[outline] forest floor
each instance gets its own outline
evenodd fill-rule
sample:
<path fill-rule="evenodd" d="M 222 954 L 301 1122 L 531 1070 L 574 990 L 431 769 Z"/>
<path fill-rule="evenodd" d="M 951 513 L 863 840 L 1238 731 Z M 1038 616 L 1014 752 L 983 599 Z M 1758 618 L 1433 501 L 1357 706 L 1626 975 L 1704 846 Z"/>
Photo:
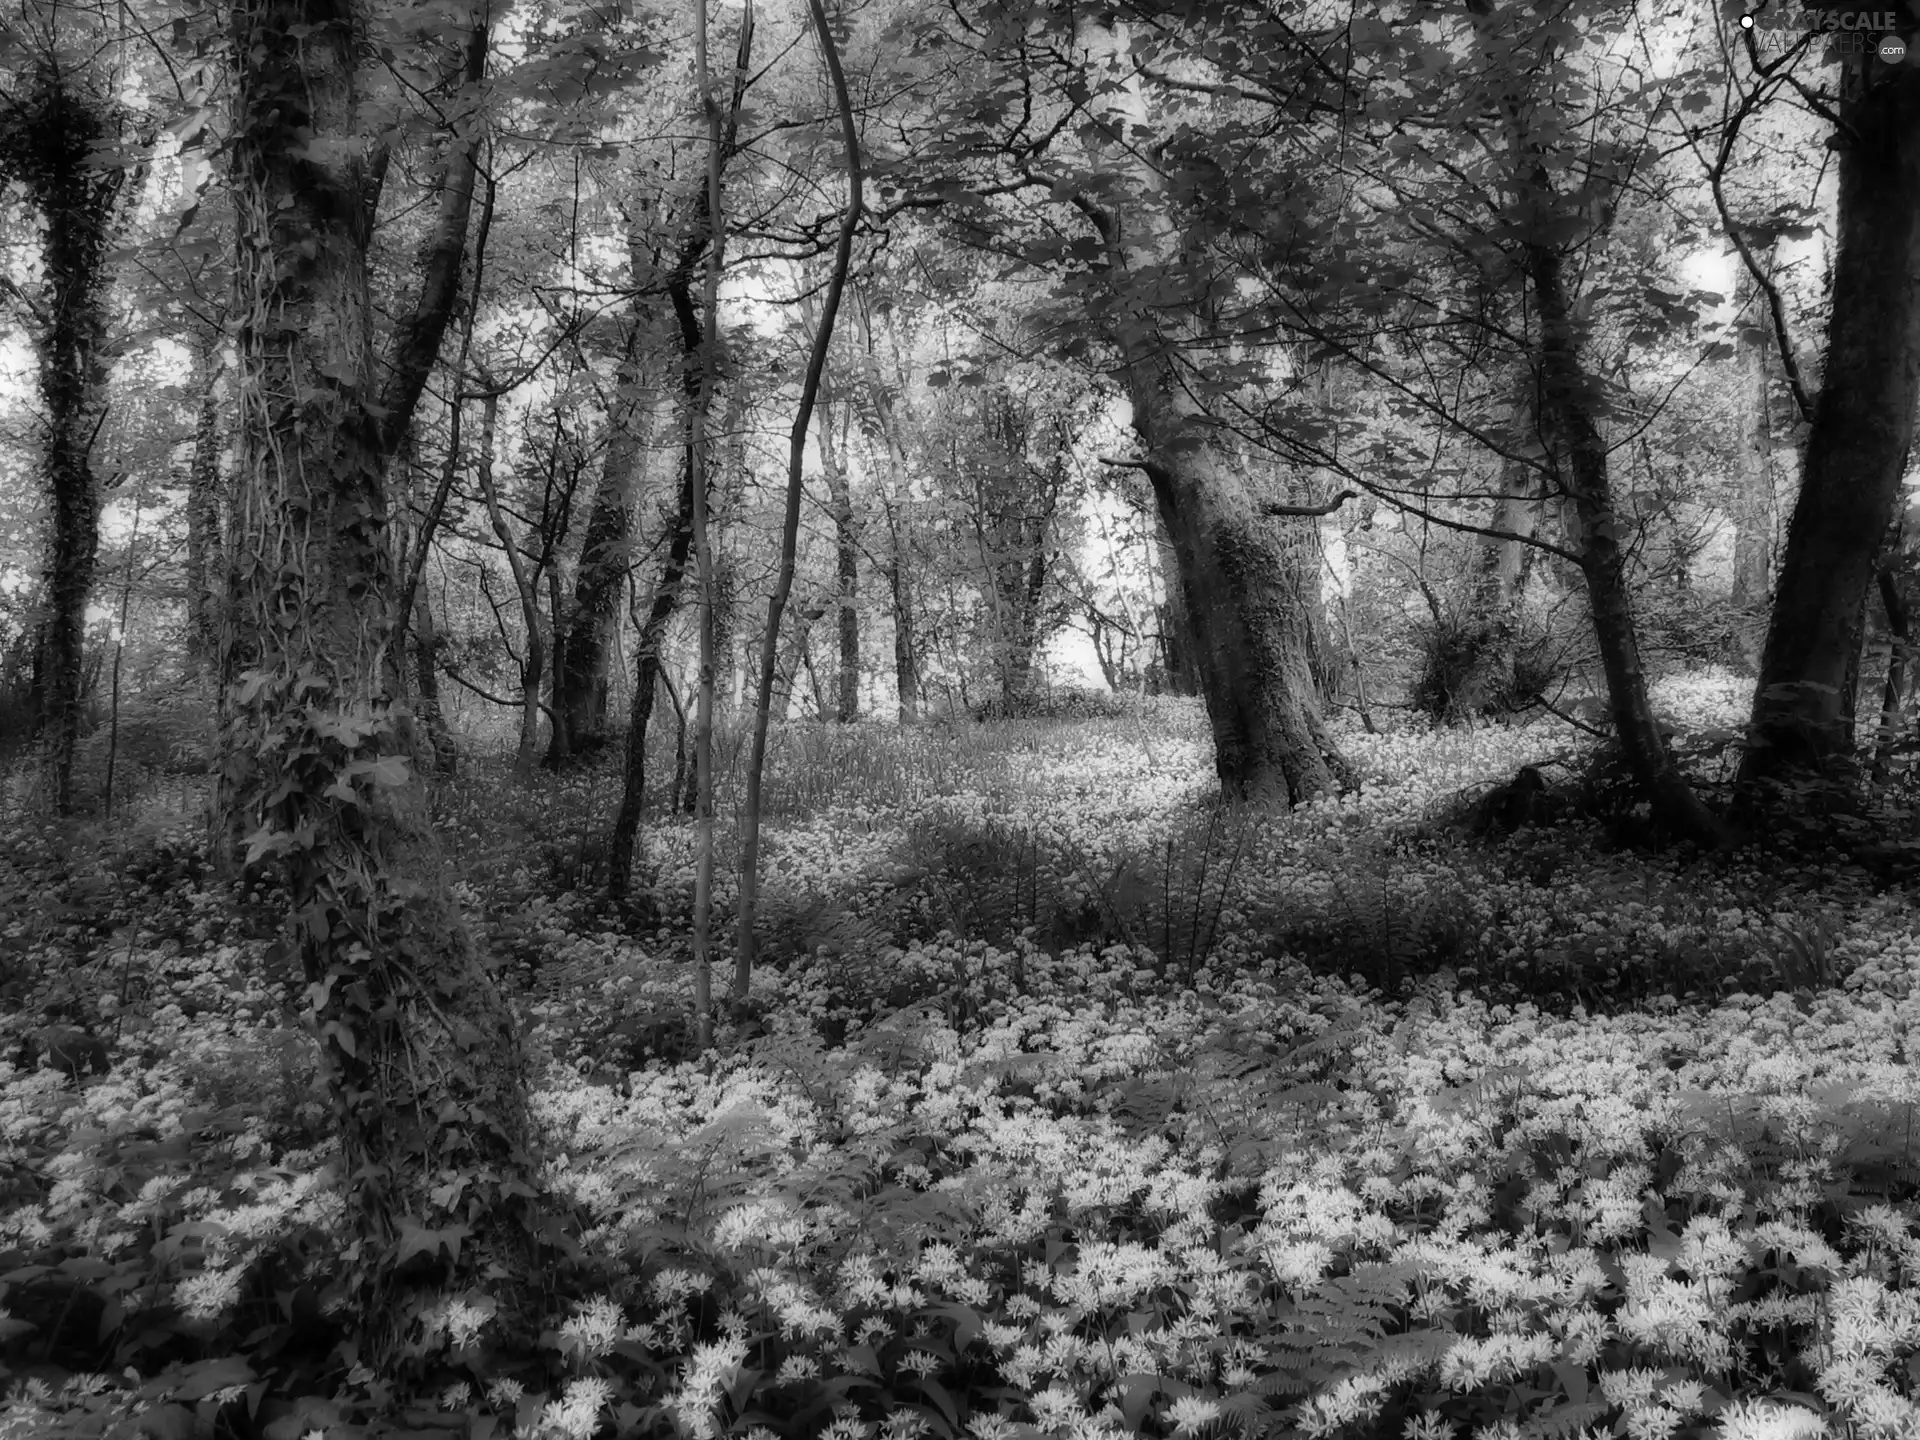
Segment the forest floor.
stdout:
<path fill-rule="evenodd" d="M 1920 1156 L 1913 1149 L 1920 911 L 1843 856 L 1686 858 L 1621 848 L 1591 819 L 1478 837 L 1456 822 L 1473 797 L 1532 762 L 1554 780 L 1591 768 L 1563 725 L 1342 737 L 1367 783 L 1357 795 L 1285 814 L 1214 808 L 1203 716 L 1178 702 L 1117 718 L 920 728 L 792 726 L 779 737 L 768 792 L 762 966 L 708 1054 L 689 1044 L 691 824 L 649 818 L 643 869 L 658 910 L 642 926 L 596 899 L 607 774 L 518 781 L 480 764 L 437 797 L 460 892 L 524 1005 L 554 1189 L 574 1198 L 621 1283 L 575 1304 L 537 1364 L 494 1354 L 477 1297 L 448 1297 L 419 1315 L 414 1340 L 445 1386 L 406 1422 L 416 1433 L 801 1437 L 1227 1435 L 1443 1438 L 1920 1435 Z M 0 860 L 0 977 L 10 1001 L 0 1073 L 0 1364 L 22 1377 L 0 1402 L 0 1435 L 351 1436 L 375 1392 L 366 1376 L 300 1368 L 342 1222 L 309 1043 L 257 912 L 210 878 L 191 822 L 161 813 L 108 832 L 19 825 Z M 1710 674 L 1663 686 L 1660 709 L 1706 766 L 1741 720 L 1742 685 Z M 721 855 L 730 855 L 737 743 L 722 745 Z M 715 986 L 723 991 L 733 946 L 722 923 Z M 724 866 L 716 892 L 724 922 L 736 890 Z"/>

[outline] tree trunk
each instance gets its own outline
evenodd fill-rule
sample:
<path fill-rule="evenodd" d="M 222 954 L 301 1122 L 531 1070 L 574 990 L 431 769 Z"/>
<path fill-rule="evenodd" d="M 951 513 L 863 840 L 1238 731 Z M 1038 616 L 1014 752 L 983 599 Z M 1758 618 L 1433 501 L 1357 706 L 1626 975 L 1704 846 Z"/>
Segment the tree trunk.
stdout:
<path fill-rule="evenodd" d="M 367 42 L 353 11 L 334 0 L 236 0 L 231 9 L 235 125 L 229 153 L 237 229 L 237 538 L 222 673 L 234 678 L 224 707 L 223 774 L 248 835 L 248 862 L 278 866 L 333 1107 L 353 1243 L 340 1259 L 360 1363 L 392 1378 L 430 1298 L 473 1288 L 498 1299 L 500 1338 L 527 1343 L 537 1328 L 540 1167 L 525 1099 L 518 1026 L 447 889 L 420 781 L 409 767 L 411 716 L 386 693 L 394 585 L 387 535 L 385 426 L 401 433 L 406 416 L 375 416 L 367 251 L 369 178 L 357 118 L 356 58 Z"/>
<path fill-rule="evenodd" d="M 858 603 L 858 542 L 850 481 L 833 433 L 833 413 L 828 396 L 821 397 L 818 438 L 835 531 L 838 658 L 835 719 L 840 723 L 851 723 L 858 719 L 860 675 L 860 633 Z"/>
<path fill-rule="evenodd" d="M 107 103 L 81 91 L 82 83 L 47 62 L 38 66 L 0 127 L 0 182 L 17 179 L 41 214 L 47 324 L 37 338 L 42 480 L 49 500 L 45 614 L 37 659 L 38 730 L 46 742 L 52 805 L 57 814 L 69 814 L 73 804 L 73 762 L 82 721 L 84 626 L 95 570 L 101 500 L 90 452 L 106 408 L 107 258 L 115 203 L 126 171 L 100 161 L 110 141 Z"/>
<path fill-rule="evenodd" d="M 622 794 L 613 827 L 609 851 L 609 894 L 616 899 L 624 898 L 629 891 L 645 784 L 647 739 L 662 668 L 662 650 L 667 628 L 676 607 L 693 541 L 693 456 L 683 455 L 681 486 L 666 553 L 639 636 L 635 683 L 625 747 Z"/>
<path fill-rule="evenodd" d="M 1195 662 L 1212 729 L 1216 769 L 1223 791 L 1233 798 L 1301 803 L 1335 792 L 1347 768 L 1319 713 L 1296 584 L 1277 522 L 1259 513 L 1242 460 L 1213 436 L 1197 442 L 1195 422 L 1175 414 L 1169 401 L 1136 395 L 1135 420 L 1144 440 L 1170 458 L 1153 460 L 1148 471 L 1163 525 L 1171 539 L 1179 584 L 1191 624 Z"/>
<path fill-rule="evenodd" d="M 886 575 L 889 587 L 894 627 L 895 680 L 899 723 L 907 725 L 917 724 L 920 717 L 920 682 L 918 648 L 914 620 L 911 576 L 898 557 L 896 539 L 896 554 L 889 559 Z"/>
<path fill-rule="evenodd" d="M 1867 56 L 1847 66 L 1834 146 L 1839 150 L 1838 229 L 1824 377 L 1805 451 L 1800 491 L 1788 531 L 1755 694 L 1749 747 L 1739 774 L 1743 791 L 1799 773 L 1828 771 L 1851 760 L 1851 736 L 1846 714 L 1847 667 L 1859 644 L 1863 604 L 1873 580 L 1877 550 L 1894 516 L 1920 388 L 1920 73 Z"/>
<path fill-rule="evenodd" d="M 203 673 L 212 674 L 217 661 L 224 552 L 221 533 L 220 432 L 219 364 L 217 358 L 217 334 L 204 338 L 200 360 L 202 392 L 187 480 L 186 646 L 189 657 Z"/>
<path fill-rule="evenodd" d="M 612 653 L 610 641 L 630 565 L 631 505 L 650 437 L 652 409 L 643 360 L 644 331 L 640 316 L 630 320 L 626 349 L 620 366 L 606 455 L 585 533 L 567 626 L 556 641 L 553 745 L 546 756 L 549 767 L 597 753 L 610 738 L 608 696 Z"/>
<path fill-rule="evenodd" d="M 445 718 L 438 682 L 438 654 L 442 641 L 437 632 L 427 592 L 424 585 L 417 590 L 412 635 L 416 690 L 413 706 L 417 722 L 424 735 L 436 774 L 452 777 L 458 770 L 459 749 Z"/>
<path fill-rule="evenodd" d="M 1588 404 L 1595 387 L 1581 364 L 1576 327 L 1566 293 L 1560 252 L 1533 242 L 1526 247 L 1526 262 L 1535 292 L 1541 330 L 1539 362 L 1544 416 L 1553 434 L 1564 444 L 1567 460 L 1562 477 L 1577 515 L 1582 570 L 1608 691 L 1615 736 L 1630 771 L 1660 823 L 1677 837 L 1712 845 L 1725 837 L 1722 825 L 1700 799 L 1671 757 L 1652 709 L 1639 652 L 1623 538 L 1627 530 L 1613 508 L 1605 442 Z"/>
<path fill-rule="evenodd" d="M 1731 604 L 1735 616 L 1732 649 L 1739 665 L 1758 672 L 1771 589 L 1774 540 L 1772 449 L 1767 365 L 1768 339 L 1763 302 L 1743 266 L 1740 298 L 1750 315 L 1738 337 L 1737 444 L 1738 459 L 1731 507 L 1734 530 L 1734 547 Z"/>
<path fill-rule="evenodd" d="M 1198 647 L 1189 619 L 1175 546 L 1163 523 L 1157 527 L 1154 539 L 1165 596 L 1156 608 L 1157 634 L 1167 693 L 1189 697 L 1199 693 L 1200 685 L 1195 659 Z"/>
<path fill-rule="evenodd" d="M 525 647 L 520 668 L 521 715 L 514 770 L 522 776 L 531 773 L 537 761 L 541 689 L 546 676 L 545 639 L 536 580 L 507 521 L 499 500 L 493 472 L 493 458 L 499 398 L 491 392 L 484 400 L 477 477 L 492 529 L 505 553 L 521 608 Z"/>
<path fill-rule="evenodd" d="M 1883 686 L 1878 733 L 1875 740 L 1871 777 L 1876 784 L 1884 784 L 1890 775 L 1892 756 L 1905 728 L 1904 708 L 1913 648 L 1908 599 L 1901 586 L 1898 568 L 1901 557 L 1897 546 L 1876 574 L 1889 632 L 1889 660 Z"/>

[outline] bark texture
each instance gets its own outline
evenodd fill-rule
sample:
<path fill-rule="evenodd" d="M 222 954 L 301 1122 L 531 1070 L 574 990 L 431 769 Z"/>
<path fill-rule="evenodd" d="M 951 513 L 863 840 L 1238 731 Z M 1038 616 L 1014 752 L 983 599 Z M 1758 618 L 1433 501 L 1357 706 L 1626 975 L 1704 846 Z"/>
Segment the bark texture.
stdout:
<path fill-rule="evenodd" d="M 609 693 L 614 629 L 629 570 L 633 503 L 651 434 L 651 385 L 645 362 L 646 333 L 642 315 L 630 319 L 625 349 L 617 376 L 615 398 L 601 475 L 591 507 L 563 634 L 556 639 L 553 740 L 546 761 L 551 766 L 597 754 L 610 739 Z"/>
<path fill-rule="evenodd" d="M 220 467 L 219 378 L 214 337 L 209 336 L 202 345 L 200 373 L 202 391 L 187 479 L 187 557 L 186 572 L 187 648 L 190 658 L 205 672 L 211 673 L 217 660 L 223 570 L 225 559 L 221 530 L 222 494 Z"/>
<path fill-rule="evenodd" d="M 230 165 L 238 232 L 236 552 L 224 649 L 223 781 L 248 842 L 249 862 L 279 869 L 341 1147 L 353 1242 L 340 1260 L 361 1362 L 392 1376 L 418 1348 L 422 1310 L 449 1291 L 480 1285 L 501 1302 L 500 1334 L 526 1338 L 538 1308 L 538 1163 L 527 1111 L 517 1026 L 450 894 L 427 817 L 424 789 L 409 765 L 411 717 L 388 693 L 394 590 L 384 481 L 396 416 L 376 406 L 367 256 L 369 175 L 356 125 L 356 59 L 366 42 L 358 14 L 339 0 L 236 0 L 229 12 L 236 71 Z"/>
<path fill-rule="evenodd" d="M 1824 375 L 1805 452 L 1800 492 L 1788 530 L 1761 665 L 1741 783 L 1749 795 L 1759 783 L 1843 769 L 1852 753 L 1848 671 L 1860 645 L 1862 620 L 1880 543 L 1894 516 L 1920 392 L 1920 70 L 1867 57 L 1845 77 L 1835 146 L 1839 153 L 1838 233 Z"/>
<path fill-rule="evenodd" d="M 1224 447 L 1190 440 L 1172 447 L 1175 458 L 1152 463 L 1149 472 L 1161 521 L 1170 539 L 1194 645 L 1193 658 L 1208 712 L 1222 791 L 1236 798 L 1299 804 L 1334 792 L 1349 772 L 1321 716 L 1310 663 L 1310 639 L 1296 555 L 1276 520 L 1261 514 L 1240 457 Z M 1144 405 L 1135 397 L 1136 427 L 1147 417 L 1144 439 L 1165 445 L 1164 436 L 1193 429 L 1164 402 Z"/>

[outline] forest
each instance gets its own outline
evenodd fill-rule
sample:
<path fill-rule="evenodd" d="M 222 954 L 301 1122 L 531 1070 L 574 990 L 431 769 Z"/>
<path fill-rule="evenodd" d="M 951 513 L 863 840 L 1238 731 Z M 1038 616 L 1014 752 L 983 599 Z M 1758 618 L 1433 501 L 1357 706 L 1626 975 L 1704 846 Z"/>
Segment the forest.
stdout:
<path fill-rule="evenodd" d="M 1912 616 L 1920 597 L 1920 7 L 1756 0 L 0 0 L 0 1440 L 1187 1440 L 1911 1440 L 1920 1434 L 1920 1068 L 1920 723 Z"/>

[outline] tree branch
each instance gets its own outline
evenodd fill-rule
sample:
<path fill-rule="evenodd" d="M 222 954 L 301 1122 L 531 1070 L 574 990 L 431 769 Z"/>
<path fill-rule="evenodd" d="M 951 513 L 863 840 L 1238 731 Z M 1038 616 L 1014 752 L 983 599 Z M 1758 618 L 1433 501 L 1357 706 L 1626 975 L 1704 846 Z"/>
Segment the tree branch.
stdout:
<path fill-rule="evenodd" d="M 1274 502 L 1262 505 L 1262 513 L 1270 516 L 1293 517 L 1322 517 L 1333 513 L 1347 501 L 1358 497 L 1358 491 L 1344 490 L 1328 501 L 1317 505 L 1297 505 Z"/>
<path fill-rule="evenodd" d="M 456 305 L 478 170 L 479 126 L 476 107 L 466 117 L 471 134 L 449 133 L 448 150 L 439 187 L 439 211 L 423 255 L 421 288 L 412 312 L 400 323 L 388 377 L 381 394 L 380 443 L 383 456 L 395 453 L 428 379 Z M 467 85 L 478 86 L 484 76 L 490 30 L 483 10 L 467 33 L 462 78 Z"/>

